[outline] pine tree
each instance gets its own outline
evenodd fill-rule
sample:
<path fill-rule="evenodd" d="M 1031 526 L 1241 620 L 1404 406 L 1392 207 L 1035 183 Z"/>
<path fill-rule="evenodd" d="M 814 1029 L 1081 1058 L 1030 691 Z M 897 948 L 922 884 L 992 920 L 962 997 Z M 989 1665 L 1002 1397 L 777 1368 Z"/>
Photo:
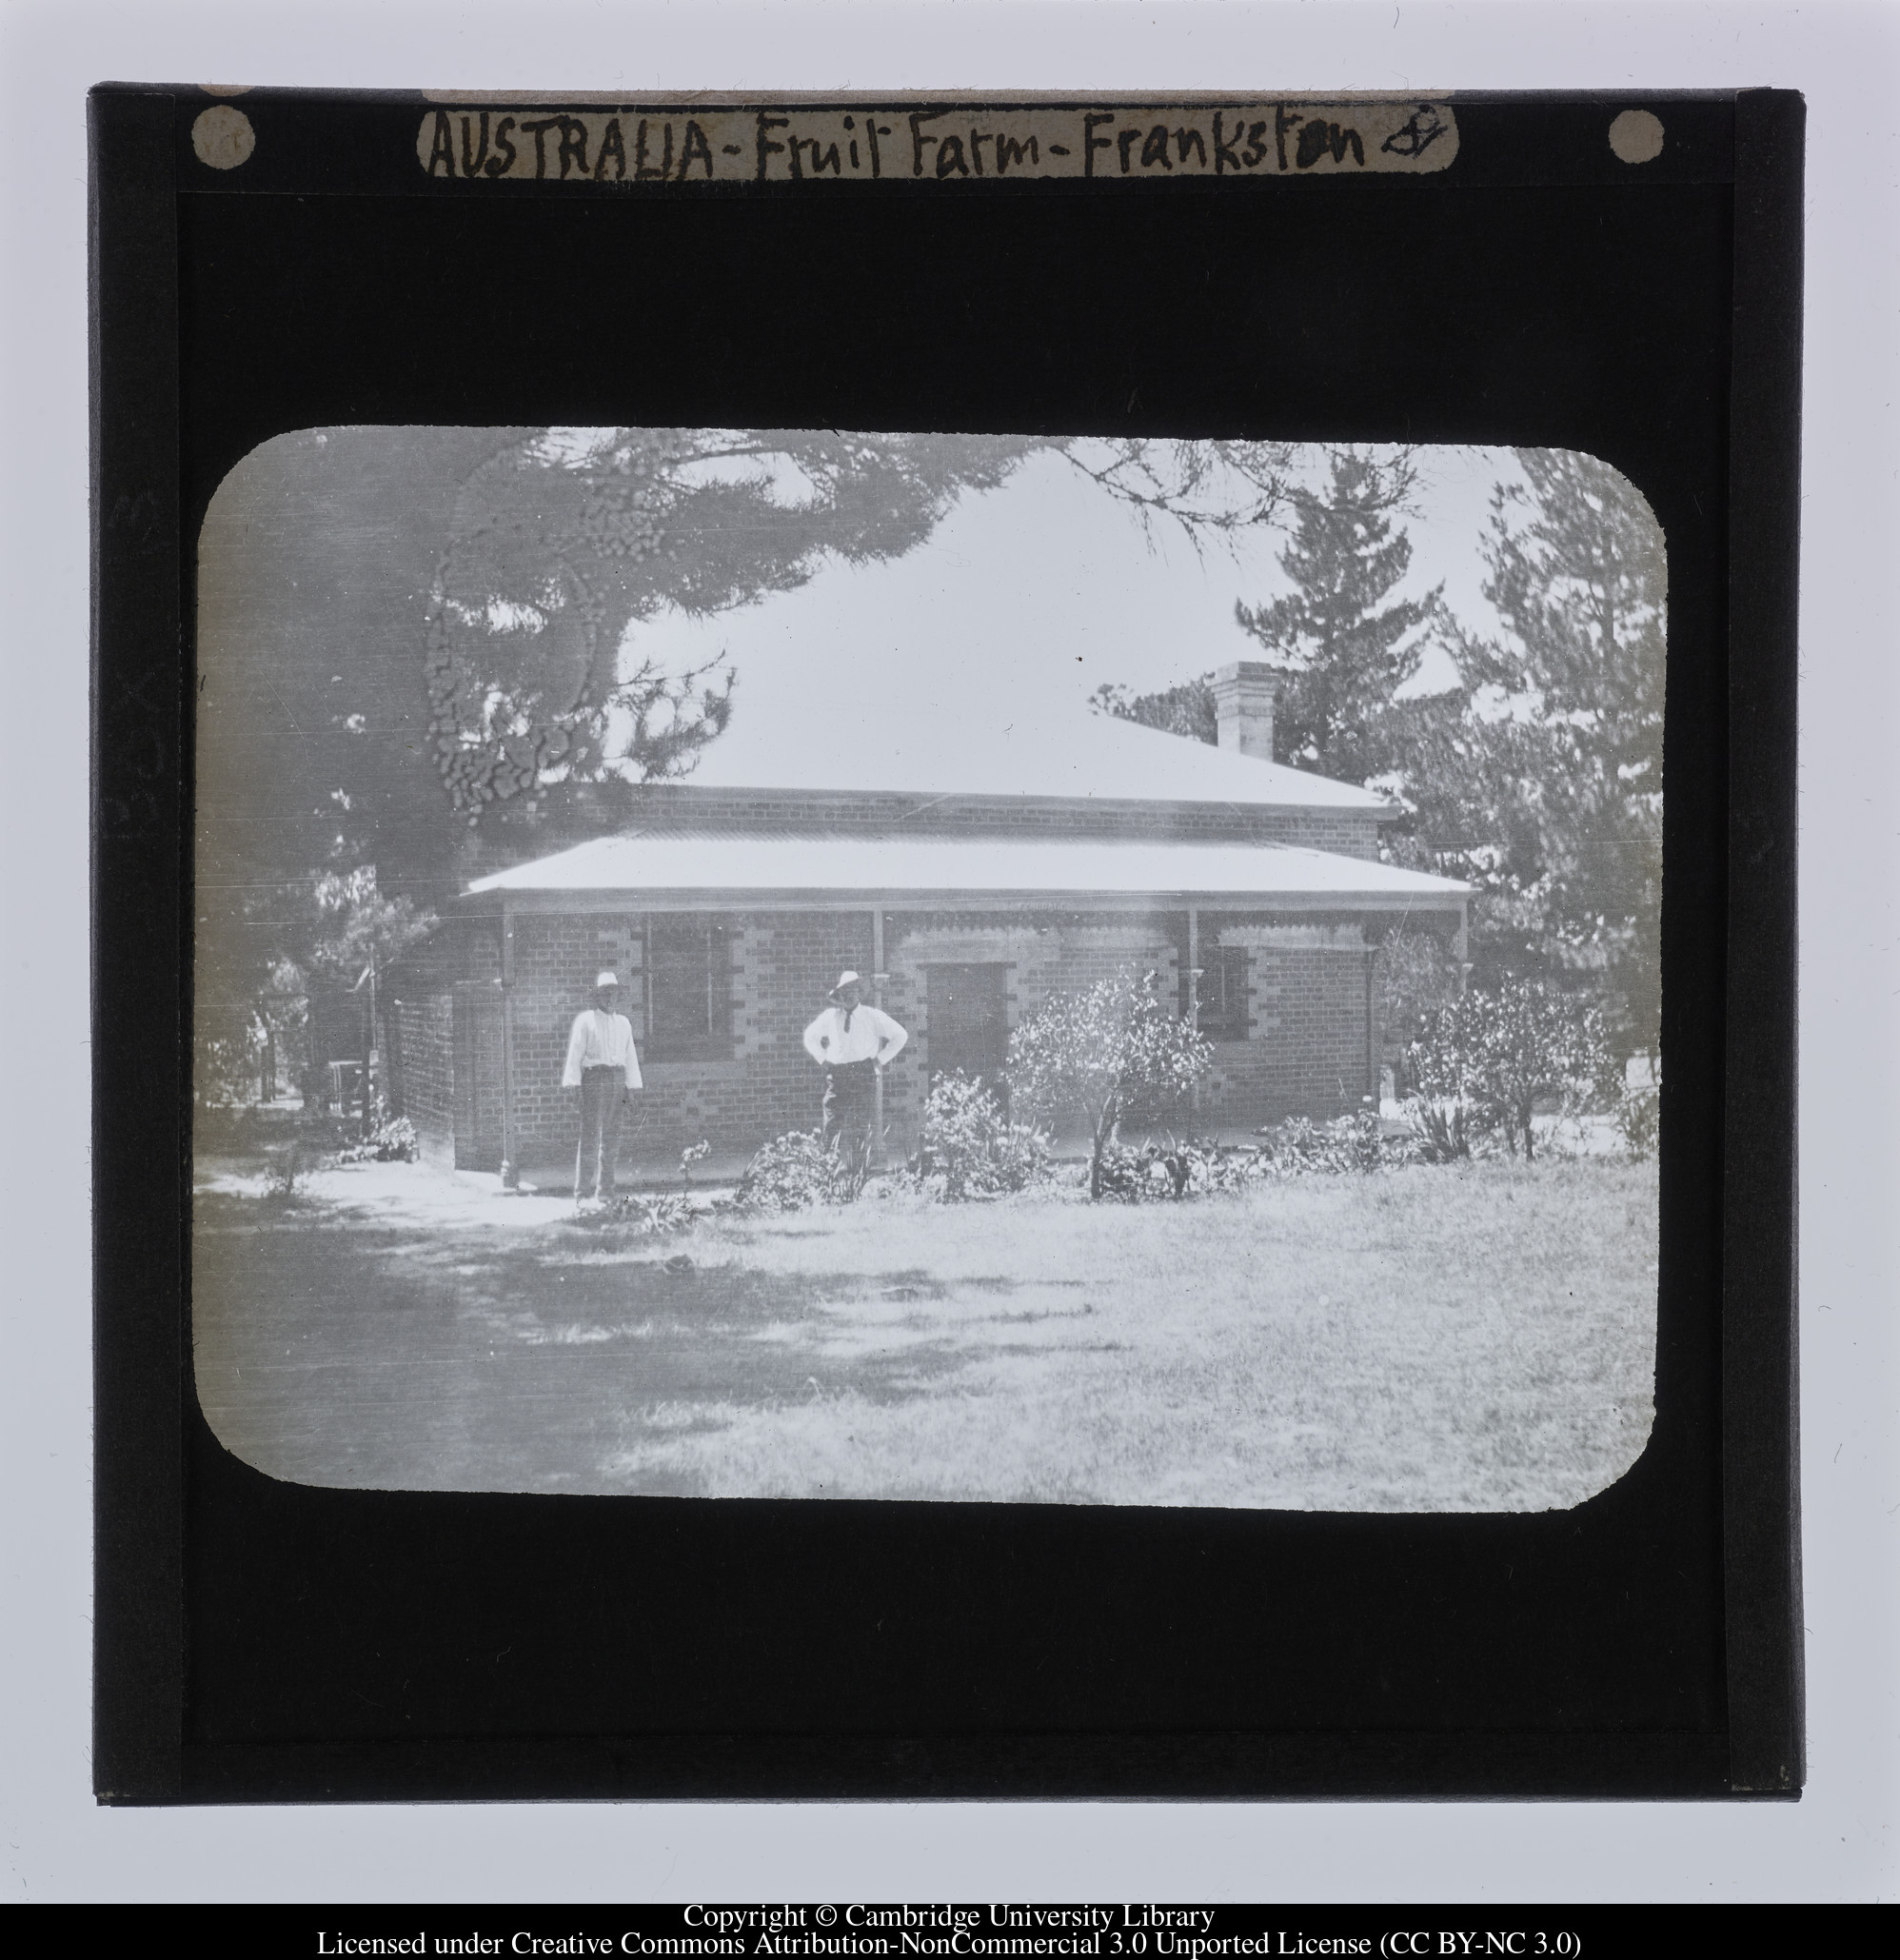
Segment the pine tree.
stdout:
<path fill-rule="evenodd" d="M 1525 481 L 1494 493 L 1485 591 L 1506 629 L 1498 641 L 1465 640 L 1461 662 L 1472 683 L 1495 689 L 1502 707 L 1488 723 L 1468 787 L 1467 828 L 1489 829 L 1497 859 L 1485 930 L 1514 966 L 1584 975 L 1623 997 L 1621 1036 L 1629 1047 L 1654 1049 L 1658 1013 L 1667 562 L 1663 534 L 1640 491 L 1611 465 L 1573 450 L 1519 449 L 1515 454 Z"/>
<path fill-rule="evenodd" d="M 624 821 L 642 782 L 683 775 L 726 725 L 731 700 L 722 675 L 675 672 L 638 655 L 637 625 L 668 607 L 704 618 L 802 584 L 825 563 L 894 559 L 920 544 L 960 496 L 1000 484 L 1038 439 L 729 430 L 359 427 L 287 433 L 251 451 L 221 486 L 199 541 L 196 875 L 201 1020 L 225 1076 L 240 1071 L 251 1023 L 263 1025 L 307 961 L 300 939 L 317 881 L 366 876 L 424 907 L 447 903 L 486 852 L 542 850 Z"/>
<path fill-rule="evenodd" d="M 1439 614 L 1441 587 L 1420 599 L 1387 602 L 1410 570 L 1410 538 L 1392 522 L 1413 486 L 1409 458 L 1381 461 L 1353 447 L 1339 447 L 1330 454 L 1330 481 L 1325 489 L 1297 488 L 1289 493 L 1295 515 L 1293 535 L 1278 559 L 1295 590 L 1261 605 L 1237 604 L 1237 618 L 1283 678 L 1274 716 L 1276 759 L 1329 777 L 1359 782 L 1391 768 L 1396 760 L 1388 721 L 1395 696 L 1419 671 L 1426 627 Z"/>

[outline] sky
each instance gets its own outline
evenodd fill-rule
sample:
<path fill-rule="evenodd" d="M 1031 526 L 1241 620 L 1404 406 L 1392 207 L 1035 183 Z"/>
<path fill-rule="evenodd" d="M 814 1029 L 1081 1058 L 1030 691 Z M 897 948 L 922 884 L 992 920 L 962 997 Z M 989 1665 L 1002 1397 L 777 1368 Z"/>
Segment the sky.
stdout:
<path fill-rule="evenodd" d="M 1058 453 L 1034 454 L 999 489 L 964 498 L 924 544 L 899 560 L 865 565 L 828 564 L 802 588 L 704 621 L 671 612 L 632 627 L 624 649 L 683 667 L 724 657 L 738 673 L 734 721 L 695 772 L 702 782 L 757 782 L 765 754 L 782 752 L 787 730 L 807 731 L 815 743 L 841 714 L 915 728 L 920 715 L 948 729 L 973 722 L 1001 728 L 1025 717 L 1046 723 L 1087 711 L 1086 698 L 1104 682 L 1149 693 L 1260 651 L 1233 617 L 1237 599 L 1255 604 L 1290 588 L 1277 561 L 1285 534 L 1268 526 L 1196 548 L 1178 529 L 1163 523 L 1145 535 L 1137 515 L 1094 485 Z M 1479 547 L 1494 483 L 1516 474 L 1508 449 L 1426 449 L 1415 516 L 1405 520 L 1415 558 L 1398 596 L 1419 596 L 1442 581 L 1453 610 L 1474 630 L 1495 630 L 1495 617 L 1482 598 Z M 1449 684 L 1454 671 L 1442 654 L 1427 661 L 1415 684 Z"/>

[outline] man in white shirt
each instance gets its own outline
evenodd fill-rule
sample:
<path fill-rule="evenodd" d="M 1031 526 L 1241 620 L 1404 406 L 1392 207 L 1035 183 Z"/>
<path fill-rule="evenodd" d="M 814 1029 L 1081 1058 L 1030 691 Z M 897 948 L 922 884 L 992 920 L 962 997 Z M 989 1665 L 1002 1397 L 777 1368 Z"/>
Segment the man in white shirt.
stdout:
<path fill-rule="evenodd" d="M 831 1004 L 810 1023 L 803 1035 L 804 1049 L 825 1069 L 822 1118 L 825 1144 L 861 1171 L 869 1150 L 878 1073 L 903 1049 L 909 1032 L 878 1008 L 863 1004 L 861 976 L 847 969 L 829 995 Z"/>
<path fill-rule="evenodd" d="M 643 1085 L 629 1019 L 618 1013 L 619 984 L 616 973 L 603 970 L 597 977 L 594 1007 L 579 1014 L 572 1024 L 562 1085 L 581 1090 L 580 1141 L 577 1154 L 575 1194 L 577 1204 L 597 1197 L 603 1203 L 614 1198 L 617 1153 L 623 1112 L 631 1091 Z"/>

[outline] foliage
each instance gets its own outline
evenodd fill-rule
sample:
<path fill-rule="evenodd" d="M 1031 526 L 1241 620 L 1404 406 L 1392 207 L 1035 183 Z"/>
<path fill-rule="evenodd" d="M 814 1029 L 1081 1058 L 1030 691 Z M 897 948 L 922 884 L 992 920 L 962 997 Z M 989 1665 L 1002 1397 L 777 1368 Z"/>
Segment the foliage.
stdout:
<path fill-rule="evenodd" d="M 1263 1182 L 1278 1182 L 1317 1175 L 1362 1175 L 1409 1163 L 1443 1160 L 1416 1138 L 1389 1138 L 1369 1101 L 1357 1111 L 1324 1123 L 1298 1117 L 1263 1128 L 1257 1148 L 1236 1148 L 1209 1138 L 1161 1137 L 1136 1148 L 1112 1141 L 1103 1156 L 1100 1195 L 1126 1202 L 1185 1199 L 1242 1191 Z"/>
<path fill-rule="evenodd" d="M 349 989 L 359 985 L 372 964 L 379 973 L 398 963 L 406 952 L 434 930 L 439 921 L 433 913 L 419 910 L 410 897 L 386 898 L 380 892 L 375 865 L 361 865 L 347 873 L 317 872 L 310 880 L 306 929 L 293 939 L 291 956 L 314 983 Z"/>
<path fill-rule="evenodd" d="M 521 796 L 531 809 L 548 783 L 624 769 L 643 782 L 684 775 L 729 721 L 733 699 L 731 671 L 678 671 L 641 650 L 638 627 L 669 608 L 705 618 L 803 584 L 828 558 L 857 564 L 898 557 L 922 542 L 963 491 L 999 485 L 1034 442 L 1012 438 L 667 428 L 548 430 L 502 449 L 465 481 L 435 586 L 426 665 L 433 761 L 453 806 L 474 823 L 487 808 Z"/>
<path fill-rule="evenodd" d="M 1371 1098 L 1362 1099 L 1361 1107 L 1345 1119 L 1345 1142 L 1352 1167 L 1358 1172 L 1369 1174 L 1381 1168 L 1385 1160 L 1382 1131 L 1376 1108 Z"/>
<path fill-rule="evenodd" d="M 1095 485 L 1134 511 L 1147 531 L 1165 518 L 1198 549 L 1203 538 L 1227 538 L 1246 528 L 1278 522 L 1288 495 L 1297 446 L 1284 442 L 1228 440 L 1153 439 L 1132 438 L 1077 440 L 1059 445 L 1067 461 Z"/>
<path fill-rule="evenodd" d="M 1402 922 L 1391 928 L 1378 944 L 1374 962 L 1379 1021 L 1387 1039 L 1408 1044 L 1417 1037 L 1425 1018 L 1458 995 L 1460 980 L 1453 949 L 1441 936 L 1408 928 Z"/>
<path fill-rule="evenodd" d="M 1447 862 L 1480 884 L 1471 952 L 1480 977 L 1492 981 L 1508 973 L 1573 973 L 1621 1002 L 1615 1033 L 1623 1050 L 1655 1052 L 1660 1013 L 1660 896 L 1668 558 L 1662 532 L 1641 493 L 1613 466 L 1574 451 L 1518 449 L 1523 481 L 1494 491 L 1485 589 L 1505 628 L 1495 641 L 1461 635 L 1458 657 L 1469 685 L 1485 697 L 1412 771 L 1421 829 L 1457 855 Z"/>
<path fill-rule="evenodd" d="M 1387 460 L 1348 445 L 1330 451 L 1330 483 L 1324 490 L 1302 487 L 1290 492 L 1295 530 L 1278 560 L 1294 590 L 1257 606 L 1237 604 L 1236 620 L 1257 641 L 1280 680 L 1274 716 L 1275 758 L 1337 780 L 1362 782 L 1394 763 L 1385 720 L 1400 689 L 1417 674 L 1428 630 L 1439 618 L 1442 587 L 1417 600 L 1390 599 L 1410 569 L 1410 538 L 1391 521 L 1413 496 L 1415 471 L 1408 451 Z"/>
<path fill-rule="evenodd" d="M 1442 1102 L 1420 1099 L 1412 1110 L 1415 1151 L 1423 1162 L 1453 1163 L 1473 1156 L 1463 1101 Z"/>
<path fill-rule="evenodd" d="M 1656 1155 L 1660 1125 L 1660 1088 L 1653 1083 L 1626 1083 L 1615 1104 L 1614 1120 L 1627 1156 L 1633 1161 L 1648 1160 Z"/>
<path fill-rule="evenodd" d="M 195 1086 L 199 1099 L 239 1099 L 254 1082 L 267 1039 L 283 1045 L 300 1037 L 307 1022 L 309 994 L 318 990 L 352 991 L 363 983 L 369 968 L 384 975 L 434 931 L 440 921 L 406 895 L 389 898 L 380 888 L 376 865 L 364 863 L 344 872 L 319 869 L 288 882 L 248 887 L 236 916 L 223 918 L 201 932 L 197 942 L 194 995 Z"/>
<path fill-rule="evenodd" d="M 950 1202 L 1022 1190 L 1048 1178 L 1050 1166 L 1048 1140 L 1032 1125 L 1009 1122 L 993 1092 L 959 1071 L 939 1076 L 932 1084 L 923 1108 L 918 1165 L 919 1177 L 934 1194 Z"/>
<path fill-rule="evenodd" d="M 199 1103 L 246 1103 L 254 1098 L 267 1051 L 275 1048 L 280 1065 L 302 1051 L 308 1016 L 306 980 L 302 969 L 263 934 L 228 928 L 203 936 L 194 949 L 194 1095 Z M 264 894 L 251 892 L 244 900 L 246 919 L 284 908 L 268 904 Z M 272 921 L 272 936 L 282 933 L 286 921 Z"/>
<path fill-rule="evenodd" d="M 693 1166 L 705 1160 L 711 1154 L 711 1143 L 703 1138 L 698 1142 L 683 1149 L 680 1158 L 680 1164 L 683 1191 L 691 1190 Z"/>
<path fill-rule="evenodd" d="M 1126 1202 L 1173 1201 L 1237 1192 L 1262 1179 L 1269 1161 L 1257 1151 L 1226 1147 L 1210 1138 L 1167 1137 L 1150 1140 L 1138 1149 L 1112 1143 L 1104 1154 L 1101 1175 L 1101 1195 Z"/>
<path fill-rule="evenodd" d="M 1413 1071 L 1427 1098 L 1464 1102 L 1478 1127 L 1501 1130 L 1514 1155 L 1521 1136 L 1527 1159 L 1534 1155 L 1533 1118 L 1536 1101 L 1556 1096 L 1577 1105 L 1603 1099 L 1615 1072 L 1599 1007 L 1542 980 L 1506 980 L 1496 991 L 1474 990 L 1435 1012 L 1412 1051 Z"/>
<path fill-rule="evenodd" d="M 1368 1173 L 1411 1160 L 1414 1154 L 1407 1139 L 1387 1138 L 1369 1099 L 1358 1110 L 1322 1124 L 1298 1116 L 1263 1128 L 1262 1168 L 1280 1179 L 1316 1174 Z"/>
<path fill-rule="evenodd" d="M 334 1160 L 341 1164 L 371 1162 L 407 1162 L 416 1160 L 420 1153 L 418 1138 L 409 1119 L 385 1117 L 378 1124 L 371 1136 L 347 1145 L 337 1152 Z"/>
<path fill-rule="evenodd" d="M 287 1201 L 296 1198 L 299 1178 L 308 1165 L 302 1139 L 294 1138 L 275 1152 L 268 1160 L 265 1196 L 280 1201 Z"/>
<path fill-rule="evenodd" d="M 663 1236 L 690 1228 L 701 1215 L 685 1194 L 621 1194 L 607 1203 L 584 1216 L 589 1226 L 611 1225 L 628 1228 L 640 1236 Z"/>
<path fill-rule="evenodd" d="M 1187 1096 L 1211 1065 L 1211 1046 L 1187 1021 L 1171 1015 L 1158 998 L 1158 976 L 1152 971 L 1138 980 L 1133 968 L 1126 968 L 1080 992 L 1054 994 L 1010 1035 L 1007 1071 L 1014 1096 L 1025 1111 L 1078 1118 L 1087 1126 L 1091 1141 L 1089 1197 L 1100 1197 L 1103 1155 L 1117 1128 L 1137 1099 L 1179 1100 Z"/>
<path fill-rule="evenodd" d="M 1328 451 L 1330 480 L 1322 490 L 1292 481 L 1293 449 L 1275 445 L 1271 467 L 1263 465 L 1216 522 L 1204 501 L 1223 480 L 1217 453 L 1229 445 L 1186 445 L 1208 458 L 1200 472 L 1125 458 L 1104 485 L 1124 487 L 1136 476 L 1169 477 L 1169 488 L 1156 504 L 1193 530 L 1283 523 L 1291 513 L 1295 531 L 1279 560 L 1296 589 L 1259 607 L 1237 606 L 1237 623 L 1257 640 L 1280 678 L 1275 715 L 1276 759 L 1354 782 L 1396 766 L 1416 705 L 1395 703 L 1394 696 L 1417 671 L 1426 639 L 1443 619 L 1440 594 L 1381 605 L 1410 568 L 1411 542 L 1392 523 L 1415 492 L 1415 466 L 1410 450 L 1378 453 L 1344 445 Z M 1134 695 L 1118 683 L 1103 683 L 1090 698 L 1095 710 L 1212 744 L 1217 743 L 1217 719 L 1211 673 L 1153 694 Z"/>
<path fill-rule="evenodd" d="M 734 1192 L 732 1202 L 735 1209 L 772 1212 L 797 1211 L 819 1205 L 849 1202 L 856 1196 L 859 1181 L 837 1155 L 826 1147 L 822 1132 L 788 1133 L 763 1145 L 750 1160 Z"/>
<path fill-rule="evenodd" d="M 481 869 L 485 836 L 552 847 L 623 822 L 642 783 L 687 771 L 729 712 L 725 673 L 683 671 L 643 648 L 640 629 L 669 606 L 706 617 L 800 584 L 827 561 L 894 557 L 919 544 L 962 494 L 999 485 L 1040 439 L 773 432 L 342 426 L 287 432 L 251 452 L 219 491 L 200 542 L 198 889 L 203 897 L 254 894 L 251 921 L 237 928 L 240 1003 L 256 993 L 252 942 L 311 872 L 378 862 L 386 888 L 437 903 Z M 241 1010 L 216 1032 L 223 1063 L 245 1028 Z M 227 926 L 216 915 L 199 921 L 200 956 Z"/>
<path fill-rule="evenodd" d="M 1281 600 L 1238 611 L 1282 676 L 1274 723 L 1279 758 L 1356 782 L 1377 781 L 1406 813 L 1385 831 L 1382 853 L 1394 862 L 1474 883 L 1470 957 L 1482 984 L 1538 975 L 1587 981 L 1604 1000 L 1620 1048 L 1654 1054 L 1659 1032 L 1662 747 L 1667 599 L 1666 542 L 1642 494 L 1613 466 L 1574 451 L 1518 449 L 1514 481 L 1496 486 L 1484 549 L 1487 595 L 1502 624 L 1495 639 L 1460 629 L 1436 598 L 1390 602 L 1409 564 L 1409 542 L 1394 523 L 1411 496 L 1412 459 L 1341 448 L 1332 451 L 1329 485 L 1296 486 L 1283 459 L 1274 500 L 1228 488 L 1230 524 L 1294 521 L 1283 562 L 1295 589 Z M 1136 696 L 1111 683 L 1096 690 L 1097 709 L 1208 742 L 1217 740 L 1209 675 L 1158 693 Z M 1441 635 L 1459 665 L 1461 685 L 1439 694 L 1401 696 L 1433 635 Z M 1155 487 L 1168 472 L 1151 461 L 1147 494 L 1171 514 L 1179 495 Z M 1219 494 L 1210 465 L 1195 493 Z"/>
<path fill-rule="evenodd" d="M 250 1002 L 224 1003 L 206 999 L 197 1004 L 193 1088 L 199 1103 L 236 1104 L 255 1093 L 267 1035 L 267 1023 Z"/>
<path fill-rule="evenodd" d="M 1212 745 L 1217 744 L 1217 711 L 1211 675 L 1202 675 L 1192 681 L 1149 695 L 1132 696 L 1122 684 L 1108 683 L 1098 685 L 1088 699 L 1093 712 L 1108 715 Z"/>

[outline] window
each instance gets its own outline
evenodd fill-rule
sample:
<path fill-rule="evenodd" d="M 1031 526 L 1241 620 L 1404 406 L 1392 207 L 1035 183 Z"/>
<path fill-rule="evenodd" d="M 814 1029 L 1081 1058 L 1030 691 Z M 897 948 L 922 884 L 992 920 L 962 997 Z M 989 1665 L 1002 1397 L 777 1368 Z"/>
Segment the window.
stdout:
<path fill-rule="evenodd" d="M 1198 989 L 1198 1030 L 1212 1040 L 1240 1040 L 1246 1039 L 1248 1026 L 1247 955 L 1245 948 L 1215 946 L 1201 948 L 1202 970 Z"/>
<path fill-rule="evenodd" d="M 713 1059 L 730 1053 L 731 1019 L 728 923 L 716 914 L 660 914 L 648 919 L 644 962 L 647 1050 L 655 1059 Z"/>

